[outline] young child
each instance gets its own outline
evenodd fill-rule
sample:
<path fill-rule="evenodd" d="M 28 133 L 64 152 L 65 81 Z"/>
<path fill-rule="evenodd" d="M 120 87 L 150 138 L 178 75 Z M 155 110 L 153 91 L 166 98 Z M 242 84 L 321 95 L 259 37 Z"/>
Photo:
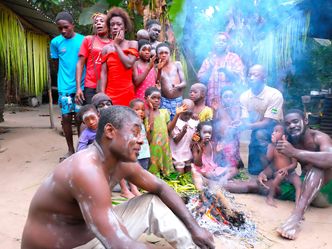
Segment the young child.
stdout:
<path fill-rule="evenodd" d="M 94 105 L 90 104 L 81 107 L 79 114 L 82 118 L 83 122 L 86 127 L 82 132 L 79 138 L 78 144 L 77 147 L 77 151 L 83 150 L 83 149 L 87 148 L 89 144 L 93 143 L 94 139 L 95 141 L 97 126 L 98 128 L 99 117 L 98 112 Z"/>
<path fill-rule="evenodd" d="M 176 125 L 171 135 L 170 146 L 172 154 L 173 162 L 175 168 L 179 173 L 184 173 L 190 169 L 191 162 L 192 158 L 192 154 L 190 150 L 190 145 L 197 126 L 199 122 L 196 120 L 192 119 L 194 106 L 194 102 L 189 99 L 184 99 L 182 104 L 187 106 L 187 111 L 183 112 L 179 117 L 176 123 Z"/>
<path fill-rule="evenodd" d="M 169 45 L 166 43 L 160 43 L 156 48 L 156 52 L 159 60 L 157 66 L 158 70 L 157 77 L 157 84 L 160 84 L 161 88 L 161 108 L 170 110 L 170 119 L 172 120 L 176 113 L 176 108 L 181 105 L 182 101 L 183 92 L 186 86 L 186 83 L 181 63 L 178 61 L 174 62 L 170 60 L 170 53 L 171 53 Z"/>
<path fill-rule="evenodd" d="M 146 170 L 148 170 L 150 158 L 150 149 L 146 134 L 145 127 L 143 123 L 142 123 L 141 131 L 141 135 L 143 142 L 143 143 L 140 150 L 138 158 L 138 161 L 142 167 Z M 144 121 L 145 115 L 145 104 L 143 100 L 139 99 L 133 99 L 130 103 L 129 105 L 137 114 L 142 120 L 142 122 Z"/>
<path fill-rule="evenodd" d="M 274 197 L 279 186 L 282 181 L 285 180 L 290 183 L 294 185 L 296 193 L 296 206 L 298 202 L 301 191 L 301 180 L 295 171 L 297 164 L 297 159 L 287 157 L 276 150 L 276 145 L 279 140 L 285 140 L 284 128 L 281 124 L 277 124 L 274 128 L 271 139 L 272 143 L 268 144 L 267 155 L 267 159 L 273 166 L 274 174 L 274 178 L 271 186 L 270 187 L 268 196 L 266 201 L 268 205 L 276 206 L 274 199 Z"/>
<path fill-rule="evenodd" d="M 150 159 L 151 163 L 149 169 L 149 171 L 159 177 L 169 175 L 173 171 L 172 158 L 169 143 L 169 135 L 173 130 L 180 114 L 186 111 L 187 107 L 184 105 L 178 108 L 173 120 L 170 122 L 170 115 L 167 109 L 159 109 L 161 97 L 161 93 L 159 89 L 155 87 L 149 87 L 145 92 L 145 96 L 147 104 L 147 113 L 145 121 L 145 126 L 147 134 L 148 139 L 150 144 Z"/>
<path fill-rule="evenodd" d="M 139 40 L 138 43 L 139 54 L 140 58 L 135 63 L 133 67 L 133 82 L 135 86 L 135 97 L 144 100 L 144 97 L 145 91 L 148 87 L 157 85 L 156 84 L 156 72 L 154 68 L 154 63 L 156 59 L 156 56 L 155 56 L 151 58 L 151 46 L 148 40 Z"/>
<path fill-rule="evenodd" d="M 197 127 L 197 132 L 194 137 L 194 141 L 191 147 L 193 156 L 193 175 L 199 174 L 204 178 L 221 182 L 229 179 L 233 177 L 234 173 L 234 168 L 230 168 L 219 167 L 214 161 L 215 146 L 212 141 L 212 133 L 213 131 L 211 122 L 207 121 L 207 122 L 200 123 Z"/>
<path fill-rule="evenodd" d="M 207 88 L 204 84 L 200 83 L 196 83 L 191 86 L 189 94 L 190 94 L 190 98 L 194 103 L 195 104 L 193 112 L 194 112 L 193 119 L 197 119 L 201 122 L 203 122 L 208 121 L 213 119 L 213 109 L 205 105 L 206 99 Z"/>

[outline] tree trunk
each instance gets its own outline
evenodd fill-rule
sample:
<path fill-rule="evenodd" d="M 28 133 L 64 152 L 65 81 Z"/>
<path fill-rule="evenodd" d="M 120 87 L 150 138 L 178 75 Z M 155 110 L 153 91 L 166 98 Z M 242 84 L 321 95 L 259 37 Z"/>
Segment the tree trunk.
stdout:
<path fill-rule="evenodd" d="M 0 61 L 0 122 L 4 122 L 4 118 L 3 113 L 4 115 L 5 96 L 5 79 L 3 63 L 2 65 Z"/>

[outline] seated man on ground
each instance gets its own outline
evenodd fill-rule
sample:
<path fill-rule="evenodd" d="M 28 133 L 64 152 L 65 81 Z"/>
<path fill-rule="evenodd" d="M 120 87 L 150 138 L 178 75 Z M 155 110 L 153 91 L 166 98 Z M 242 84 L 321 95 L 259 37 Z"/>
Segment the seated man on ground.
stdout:
<path fill-rule="evenodd" d="M 301 163 L 302 169 L 302 178 L 304 178 L 301 188 L 301 192 L 298 203 L 295 207 L 292 213 L 285 223 L 278 229 L 278 233 L 283 237 L 290 239 L 295 239 L 299 230 L 301 221 L 302 221 L 306 210 L 310 204 L 319 207 L 326 207 L 331 205 L 332 201 L 332 139 L 326 134 L 317 130 L 313 130 L 308 127 L 308 122 L 301 110 L 294 109 L 288 111 L 284 117 L 285 130 L 289 141 L 283 140 L 278 141 L 276 148 L 278 152 L 290 157 L 297 159 Z M 270 186 L 272 181 L 266 178 L 272 174 L 271 168 L 267 167 L 259 174 L 257 182 L 252 180 L 247 182 L 241 182 L 237 181 L 229 182 L 223 186 L 229 191 L 236 193 L 266 193 L 266 188 L 262 185 Z M 280 185 L 280 193 L 277 193 L 277 197 L 283 199 L 294 199 L 295 194 L 294 188 L 290 189 L 286 192 L 284 187 Z"/>
<path fill-rule="evenodd" d="M 78 152 L 57 166 L 54 171 L 42 184 L 32 200 L 22 239 L 22 249 L 58 248 L 153 248 L 153 246 L 136 241 L 143 232 L 152 233 L 165 238 L 174 248 L 196 248 L 196 244 L 201 248 L 214 248 L 212 235 L 198 225 L 183 203 L 180 197 L 169 187 L 165 183 L 146 171 L 136 162 L 142 142 L 140 135 L 141 120 L 131 108 L 120 106 L 115 106 L 102 110 L 95 143 L 84 151 Z M 151 193 L 140 196 L 114 207 L 112 205 L 111 191 L 115 184 L 123 177 Z"/>
<path fill-rule="evenodd" d="M 267 158 L 268 162 L 272 164 L 273 176 L 273 180 L 270 188 L 269 189 L 269 193 L 267 197 L 267 202 L 269 205 L 276 206 L 274 199 L 275 194 L 277 189 L 282 181 L 286 181 L 290 183 L 295 187 L 296 195 L 296 204 L 297 206 L 301 191 L 301 180 L 299 176 L 295 171 L 297 164 L 297 159 L 288 157 L 283 154 L 278 152 L 276 148 L 276 143 L 282 139 L 286 139 L 284 133 L 284 128 L 281 124 L 277 124 L 274 128 L 271 140 L 273 142 L 269 144 L 267 151 Z"/>
<path fill-rule="evenodd" d="M 265 82 L 266 78 L 266 73 L 264 67 L 261 65 L 254 65 L 249 69 L 248 78 L 248 85 L 250 89 L 241 94 L 240 99 L 242 124 L 239 128 L 242 130 L 251 130 L 251 137 L 249 146 L 248 167 L 249 174 L 258 175 L 264 168 L 264 158 L 265 160 L 267 146 L 270 141 L 270 139 L 274 125 L 278 122 L 282 120 L 282 116 L 283 97 L 280 91 L 274 88 L 267 86 Z"/>

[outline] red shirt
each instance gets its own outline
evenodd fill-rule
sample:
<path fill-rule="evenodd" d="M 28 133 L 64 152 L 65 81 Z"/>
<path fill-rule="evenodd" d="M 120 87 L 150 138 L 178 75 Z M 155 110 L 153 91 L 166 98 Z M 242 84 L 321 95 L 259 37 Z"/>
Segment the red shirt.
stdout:
<path fill-rule="evenodd" d="M 128 69 L 124 66 L 119 57 L 117 53 L 113 51 L 108 53 L 109 54 L 104 55 L 102 61 L 107 63 L 107 83 L 105 93 L 111 98 L 114 105 L 121 105 L 128 106 L 130 101 L 135 98 L 134 86 L 132 80 L 132 75 L 133 69 L 132 67 Z M 131 54 L 138 58 L 138 51 L 133 48 L 129 48 L 122 51 L 127 55 Z"/>
<path fill-rule="evenodd" d="M 98 36 L 94 35 L 95 36 L 86 36 L 84 39 L 80 48 L 79 55 L 84 57 L 87 59 L 86 64 L 86 74 L 84 84 L 85 87 L 92 88 L 96 88 L 98 80 L 100 79 L 101 65 L 102 65 L 101 56 L 101 52 L 104 46 L 112 42 L 110 41 L 112 40 L 106 41 L 101 40 Z"/>

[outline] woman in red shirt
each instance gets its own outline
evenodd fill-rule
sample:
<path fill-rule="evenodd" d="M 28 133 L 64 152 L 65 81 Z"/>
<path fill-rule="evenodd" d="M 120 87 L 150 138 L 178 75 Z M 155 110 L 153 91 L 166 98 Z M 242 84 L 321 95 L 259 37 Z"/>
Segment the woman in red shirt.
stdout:
<path fill-rule="evenodd" d="M 102 54 L 102 65 L 100 85 L 100 90 L 105 93 L 111 98 L 114 105 L 123 105 L 128 106 L 130 101 L 135 98 L 134 86 L 132 80 L 133 66 L 138 56 L 138 49 L 137 41 L 125 39 L 125 33 L 131 30 L 132 26 L 128 14 L 122 8 L 114 7 L 107 13 L 107 25 L 113 41 L 112 43 L 104 47 Z"/>
<path fill-rule="evenodd" d="M 79 58 L 78 62 L 76 66 L 76 84 L 77 88 L 75 97 L 76 103 L 81 105 L 86 103 L 91 105 L 91 99 L 96 93 L 97 82 L 99 81 L 100 77 L 101 67 L 102 63 L 101 58 L 101 53 L 104 46 L 111 43 L 111 39 L 109 37 L 108 31 L 106 23 L 106 14 L 97 13 L 92 16 L 93 24 L 93 28 L 96 35 L 86 36 L 84 39 L 80 48 L 79 54 Z M 84 83 L 84 92 L 81 88 L 81 83 L 83 72 L 84 66 L 86 66 L 86 71 Z"/>

